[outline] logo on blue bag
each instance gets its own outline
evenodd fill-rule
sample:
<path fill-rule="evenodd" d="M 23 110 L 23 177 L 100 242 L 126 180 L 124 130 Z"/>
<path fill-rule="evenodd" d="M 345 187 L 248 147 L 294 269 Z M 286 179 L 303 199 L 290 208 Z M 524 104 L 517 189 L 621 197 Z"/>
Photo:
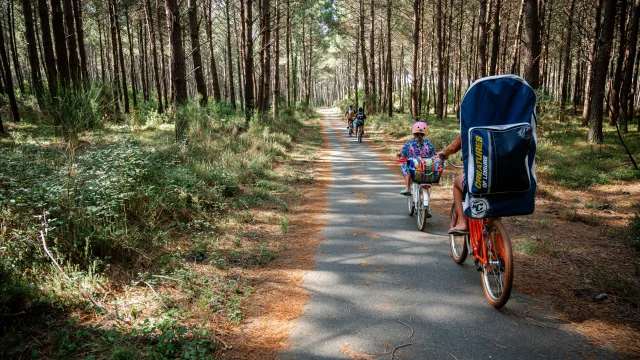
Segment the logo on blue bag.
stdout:
<path fill-rule="evenodd" d="M 484 218 L 489 208 L 489 204 L 487 200 L 483 198 L 473 198 L 470 203 L 470 208 L 472 216 L 472 217 L 477 218 Z"/>
<path fill-rule="evenodd" d="M 481 136 L 475 135 L 475 177 L 474 186 L 478 189 L 486 189 L 488 186 L 487 177 L 488 179 L 488 160 L 487 156 L 483 154 L 483 140 Z"/>

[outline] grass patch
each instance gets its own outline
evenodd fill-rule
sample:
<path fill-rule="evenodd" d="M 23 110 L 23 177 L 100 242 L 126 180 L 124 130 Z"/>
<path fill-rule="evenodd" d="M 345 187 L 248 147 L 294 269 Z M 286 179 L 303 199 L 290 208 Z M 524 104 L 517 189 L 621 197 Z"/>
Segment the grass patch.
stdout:
<path fill-rule="evenodd" d="M 247 128 L 242 114 L 221 103 L 203 109 L 192 102 L 173 114 L 157 114 L 152 103 L 143 103 L 123 120 L 101 115 L 110 104 L 99 103 L 99 95 L 82 100 L 76 96 L 64 105 L 65 114 L 84 114 L 86 122 L 67 121 L 62 129 L 46 114 L 30 113 L 21 124 L 5 124 L 11 136 L 0 139 L 0 168 L 0 293 L 0 358 L 30 357 L 77 358 L 88 352 L 99 358 L 130 358 L 132 354 L 152 358 L 210 358 L 223 347 L 213 334 L 243 319 L 242 305 L 254 291 L 249 270 L 271 263 L 284 245 L 277 237 L 288 231 L 288 206 L 301 198 L 290 180 L 313 181 L 314 173 L 301 173 L 290 168 L 293 156 L 308 160 L 318 140 L 309 138 L 304 147 L 296 144 L 302 132 L 318 132 L 318 124 L 308 120 L 316 115 L 311 109 L 301 113 L 286 108 L 278 119 L 265 115 Z M 48 248 L 72 281 L 68 281 L 51 263 L 40 242 L 40 231 L 44 231 Z M 184 143 L 175 146 L 175 116 L 182 118 Z M 275 212 L 277 220 L 265 223 L 259 215 L 261 211 Z M 96 307 L 79 293 L 80 288 L 101 306 Z M 118 315 L 105 317 L 107 311 Z"/>

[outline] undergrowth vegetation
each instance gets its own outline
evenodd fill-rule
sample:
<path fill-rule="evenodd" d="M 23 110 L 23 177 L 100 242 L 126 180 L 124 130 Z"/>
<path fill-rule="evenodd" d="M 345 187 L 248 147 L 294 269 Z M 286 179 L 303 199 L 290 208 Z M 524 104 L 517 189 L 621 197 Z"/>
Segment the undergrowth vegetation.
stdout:
<path fill-rule="evenodd" d="M 247 130 L 243 114 L 224 103 L 202 108 L 192 102 L 172 114 L 158 114 L 149 101 L 121 120 L 109 113 L 108 92 L 99 85 L 61 98 L 52 113 L 42 114 L 34 110 L 24 122 L 6 125 L 11 135 L 0 139 L 0 227 L 0 357 L 41 356 L 52 358 L 130 358 L 134 355 L 157 359 L 204 359 L 223 346 L 214 333 L 225 324 L 242 321 L 242 303 L 252 292 L 252 282 L 243 270 L 272 262 L 281 246 L 268 234 L 250 231 L 256 223 L 266 224 L 279 233 L 287 231 L 289 206 L 301 197 L 292 186 L 310 177 L 287 168 L 291 151 L 297 151 L 294 144 L 303 129 L 318 127 L 307 121 L 314 113 L 285 109 L 279 118 L 257 115 Z M 173 123 L 176 115 L 185 120 L 186 143 L 176 146 Z"/>

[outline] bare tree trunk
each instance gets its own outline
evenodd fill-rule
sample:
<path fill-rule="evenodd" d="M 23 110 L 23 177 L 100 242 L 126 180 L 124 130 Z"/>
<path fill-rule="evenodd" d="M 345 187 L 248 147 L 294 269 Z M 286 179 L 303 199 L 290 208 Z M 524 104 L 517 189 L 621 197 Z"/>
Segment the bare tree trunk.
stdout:
<path fill-rule="evenodd" d="M 171 71 L 171 77 L 173 100 L 178 106 L 184 104 L 188 99 L 187 95 L 186 72 L 185 56 L 182 39 L 182 28 L 180 22 L 180 14 L 177 0 L 165 0 L 166 6 L 167 25 L 169 29 L 170 39 Z"/>
<path fill-rule="evenodd" d="M 440 119 L 444 118 L 444 106 L 445 102 L 444 99 L 445 95 L 444 90 L 444 72 L 443 45 L 442 20 L 441 21 L 442 13 L 442 4 L 441 0 L 436 0 L 436 9 L 435 13 L 436 19 L 436 25 L 437 57 L 438 66 L 437 83 L 437 93 L 436 117 Z M 484 0 L 480 0 L 481 8 L 483 7 L 482 5 Z"/>
<path fill-rule="evenodd" d="M 63 26 L 60 26 L 64 21 L 60 0 L 51 0 L 51 4 L 52 24 L 58 25 L 53 27 L 53 31 L 55 43 L 55 54 L 58 72 L 60 78 L 63 83 L 63 86 L 68 86 L 70 81 L 69 64 L 67 53 L 66 36 L 65 31 Z"/>
<path fill-rule="evenodd" d="M 236 50 L 237 60 L 236 67 L 237 65 L 238 83 L 238 95 L 241 109 L 245 110 L 244 109 L 244 94 L 242 84 L 242 78 L 243 58 L 242 54 L 244 47 L 244 30 L 242 34 L 238 34 L 237 17 L 238 16 L 234 16 L 234 29 Z M 239 41 L 240 38 L 243 41 Z"/>
<path fill-rule="evenodd" d="M 537 0 L 525 0 L 525 15 L 524 19 L 526 32 L 525 33 L 527 39 L 525 48 L 526 52 L 524 70 L 524 78 L 534 90 L 540 88 L 540 56 L 541 50 L 538 11 L 538 4 Z"/>
<path fill-rule="evenodd" d="M 478 61 L 479 61 L 477 77 L 479 78 L 487 76 L 487 55 L 486 51 L 487 37 L 487 26 L 486 22 L 487 12 L 487 0 L 479 0 L 479 19 L 478 23 L 479 27 L 478 52 Z"/>
<path fill-rule="evenodd" d="M 125 113 L 129 113 L 129 97 L 124 58 L 124 50 L 122 46 L 122 41 L 119 22 L 116 0 L 111 0 L 114 2 L 112 3 L 114 14 L 114 20 L 116 29 L 117 39 L 118 44 L 117 49 L 119 49 L 118 53 L 118 57 L 120 64 L 122 85 L 122 89 L 124 97 L 124 108 Z M 114 61 L 118 61 L 116 58 Z"/>
<path fill-rule="evenodd" d="M 605 6 L 604 19 L 599 41 L 599 45 L 594 64 L 593 82 L 591 89 L 591 94 L 588 142 L 593 143 L 602 144 L 603 140 L 602 126 L 604 93 L 606 84 L 607 68 L 610 59 L 612 46 L 615 23 L 617 0 L 607 0 Z"/>
<path fill-rule="evenodd" d="M 13 61 L 17 80 L 20 91 L 23 95 L 25 93 L 24 82 L 22 74 L 22 67 L 20 63 L 18 54 L 15 31 L 15 22 L 14 1 L 10 0 L 7 3 L 8 22 L 9 40 L 9 46 Z"/>
<path fill-rule="evenodd" d="M 82 14 L 82 5 L 80 0 L 73 0 L 73 9 L 75 21 L 76 31 L 78 38 L 78 45 L 80 60 L 80 69 L 82 78 L 87 84 L 89 81 L 89 74 L 87 64 L 87 60 L 85 44 L 84 37 L 84 28 Z"/>
<path fill-rule="evenodd" d="M 208 101 L 207 89 L 203 74 L 202 61 L 200 53 L 199 28 L 198 24 L 196 2 L 195 0 L 188 0 L 188 13 L 190 33 L 190 41 L 192 49 L 192 57 L 197 90 L 202 97 L 200 103 L 200 104 L 205 107 Z"/>
<path fill-rule="evenodd" d="M 42 35 L 42 42 L 47 79 L 51 102 L 52 102 L 57 91 L 57 80 L 58 74 L 51 35 L 49 19 L 49 10 L 46 0 L 38 0 L 38 13 L 40 20 L 40 24 Z M 66 48 L 65 53 L 66 55 Z"/>
<path fill-rule="evenodd" d="M 227 45 L 227 51 L 228 73 L 228 82 L 231 108 L 235 110 L 236 108 L 236 98 L 233 80 L 234 81 L 232 56 L 231 37 L 230 14 L 229 15 L 230 0 L 226 0 L 225 5 L 227 33 L 226 41 Z"/>
<path fill-rule="evenodd" d="M 633 96 L 631 96 L 631 101 L 629 101 L 629 95 L 631 92 L 632 74 L 634 62 L 636 55 L 636 46 L 638 34 L 638 29 L 640 17 L 640 0 L 635 0 L 633 10 L 633 16 L 631 22 L 631 28 L 629 32 L 629 37 L 626 52 L 626 65 L 624 71 L 620 100 L 620 113 L 623 115 L 620 123 L 622 132 L 626 133 L 628 130 L 628 123 L 631 119 L 633 115 L 633 111 L 628 111 L 628 103 L 633 104 Z"/>
<path fill-rule="evenodd" d="M 109 0 L 110 21 L 111 43 L 111 47 L 113 58 L 113 93 L 116 116 L 120 114 L 120 103 L 119 105 L 120 97 L 120 70 L 118 62 L 118 52 L 116 22 L 116 17 L 115 0 Z"/>
<path fill-rule="evenodd" d="M 133 38 L 131 34 L 130 27 L 130 21 L 128 9 L 125 11 L 126 21 L 127 35 L 129 42 L 130 67 L 132 90 L 133 102 L 134 110 L 137 106 L 137 89 L 135 71 L 135 62 L 133 48 Z"/>
<path fill-rule="evenodd" d="M 596 11 L 595 24 L 593 34 L 594 32 L 594 37 L 591 43 L 589 51 L 588 66 L 586 76 L 584 97 L 583 116 L 582 126 L 588 126 L 590 117 L 591 105 L 591 89 L 593 81 L 593 77 L 595 56 L 597 49 L 598 41 L 598 37 L 600 33 L 601 21 L 601 15 L 603 0 L 598 0 Z"/>
<path fill-rule="evenodd" d="M 275 31 L 274 66 L 274 74 L 273 97 L 273 113 L 275 118 L 277 118 L 279 114 L 280 90 L 280 35 L 279 37 L 280 29 L 279 30 L 280 22 L 280 0 L 275 0 L 275 25 L 274 27 Z"/>
<path fill-rule="evenodd" d="M 290 62 L 291 50 L 291 25 L 290 4 L 290 0 L 286 0 L 287 7 L 286 20 L 286 66 L 286 83 L 287 103 L 287 107 L 291 107 L 291 99 L 292 95 L 291 84 L 291 66 Z"/>
<path fill-rule="evenodd" d="M 20 117 L 14 91 L 14 87 L 11 73 L 9 61 L 5 47 L 5 43 L 4 34 L 1 22 L 0 23 L 0 59 L 2 62 L 2 67 L 4 68 L 4 72 L 6 85 L 6 92 L 9 98 L 10 107 L 14 122 L 20 121 Z M 1 126 L 0 130 L 4 133 L 4 128 Z"/>
<path fill-rule="evenodd" d="M 38 57 L 37 44 L 35 36 L 34 27 L 33 15 L 30 1 L 26 0 L 23 0 L 22 3 L 25 26 L 25 31 L 29 56 L 30 68 L 31 75 L 34 92 L 40 108 L 43 109 L 44 105 L 43 98 L 43 84 L 40 71 L 40 65 Z"/>
<path fill-rule="evenodd" d="M 78 86 L 80 77 L 80 66 L 76 40 L 74 19 L 73 14 L 73 9 L 71 0 L 63 0 L 63 9 L 65 21 L 67 47 L 68 51 L 68 55 L 70 75 L 74 86 Z"/>
<path fill-rule="evenodd" d="M 165 59 L 164 43 L 162 27 L 162 14 L 159 3 L 160 0 L 156 0 L 157 28 L 158 26 L 158 37 L 160 48 L 161 77 L 163 87 L 164 105 L 167 109 L 169 105 L 168 98 L 169 88 L 168 84 L 167 67 Z M 172 93 L 172 99 L 174 96 Z"/>
<path fill-rule="evenodd" d="M 102 37 L 102 28 L 101 21 L 98 20 L 97 25 L 98 25 L 99 41 L 100 51 L 101 73 L 101 78 L 102 82 L 107 82 L 106 76 L 106 72 L 105 57 L 103 44 Z"/>
<path fill-rule="evenodd" d="M 367 79 L 369 72 L 366 56 L 367 57 L 365 46 L 364 17 L 364 0 L 359 1 L 360 8 L 359 15 L 360 29 L 359 33 L 360 41 L 360 48 L 362 60 L 362 72 L 363 76 L 364 96 L 365 94 L 364 103 L 371 102 L 370 97 L 369 83 Z"/>
<path fill-rule="evenodd" d="M 160 81 L 161 81 L 158 63 L 158 58 L 155 35 L 155 30 L 153 22 L 153 14 L 151 10 L 150 0 L 145 0 L 145 6 L 147 22 L 147 27 L 149 34 L 154 77 L 155 81 L 156 93 L 158 101 L 158 111 L 160 114 L 163 113 L 164 109 L 162 98 L 162 94 Z"/>
<path fill-rule="evenodd" d="M 499 54 L 500 26 L 500 22 L 501 0 L 495 0 L 495 13 L 493 17 L 494 18 L 493 31 L 492 45 L 491 58 L 489 69 L 489 75 L 495 75 L 498 61 Z"/>
<path fill-rule="evenodd" d="M 616 123 L 620 107 L 619 105 L 620 95 L 620 89 L 622 81 L 622 70 L 625 53 L 627 30 L 625 30 L 627 10 L 627 0 L 620 0 L 619 25 L 620 33 L 618 50 L 617 54 L 615 71 L 611 88 L 610 102 L 610 105 L 607 109 L 609 113 L 609 125 L 614 126 Z M 625 122 L 625 119 L 621 120 Z"/>
<path fill-rule="evenodd" d="M 422 8 L 420 0 L 413 0 L 413 7 L 414 12 L 413 19 L 413 24 L 412 37 L 413 43 L 412 66 L 411 104 L 410 105 L 411 116 L 415 119 L 419 118 L 420 112 L 418 94 L 420 90 L 419 87 L 418 64 L 420 39 L 419 37 L 422 18 L 421 11 Z"/>
<path fill-rule="evenodd" d="M 245 90 L 245 110 L 246 124 L 248 129 L 253 114 L 254 104 L 253 79 L 253 45 L 252 28 L 253 16 L 252 14 L 253 0 L 246 0 L 241 0 L 241 13 L 243 21 L 243 29 L 245 41 L 244 61 L 245 65 L 245 82 L 244 86 Z M 246 6 L 244 6 L 245 2 L 246 1 Z"/>
<path fill-rule="evenodd" d="M 141 76 L 143 91 L 143 97 L 144 101 L 149 101 L 149 97 L 150 87 L 148 75 L 148 67 L 147 63 L 148 59 L 147 54 L 147 41 L 145 41 L 143 29 L 143 22 L 141 19 L 138 25 L 138 41 L 139 47 L 141 44 L 142 58 L 140 62 L 141 70 Z"/>
<path fill-rule="evenodd" d="M 567 33 L 564 44 L 565 49 L 564 64 L 561 98 L 560 99 L 560 117 L 561 121 L 564 120 L 565 112 L 565 105 L 568 97 L 569 87 L 569 77 L 571 61 L 572 29 L 573 31 L 573 15 L 575 7 L 575 0 L 568 0 L 571 1 L 570 9 L 568 15 Z"/>
<path fill-rule="evenodd" d="M 221 101 L 221 95 L 219 82 L 219 78 L 217 68 L 217 63 L 215 59 L 215 55 L 213 49 L 212 29 L 213 17 L 211 6 L 213 1 L 209 0 L 209 6 L 207 6 L 207 13 L 209 14 L 206 28 L 207 32 L 209 51 L 211 71 L 212 83 L 213 96 L 216 103 Z"/>
<path fill-rule="evenodd" d="M 525 4 L 527 0 L 522 0 L 520 11 L 518 17 L 518 22 L 516 28 L 516 34 L 514 40 L 513 50 L 512 55 L 512 59 L 511 74 L 515 74 L 519 73 L 518 63 L 520 44 L 522 29 L 522 22 L 524 14 Z"/>
<path fill-rule="evenodd" d="M 376 81 L 375 83 L 376 75 L 375 69 L 374 50 L 375 20 L 374 5 L 375 7 L 374 0 L 370 0 L 370 23 L 369 46 L 369 57 L 370 61 L 369 84 L 370 97 L 367 101 L 367 113 L 374 113 L 376 106 Z"/>

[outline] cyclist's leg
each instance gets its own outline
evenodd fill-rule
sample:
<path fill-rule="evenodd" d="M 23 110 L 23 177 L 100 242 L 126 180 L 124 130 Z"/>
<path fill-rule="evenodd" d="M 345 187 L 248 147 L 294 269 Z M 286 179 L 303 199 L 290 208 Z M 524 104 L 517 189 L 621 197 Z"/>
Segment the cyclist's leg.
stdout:
<path fill-rule="evenodd" d="M 467 217 L 464 213 L 462 204 L 463 190 L 462 181 L 464 175 L 461 174 L 456 177 L 454 181 L 453 192 L 454 201 L 457 213 L 458 213 L 458 221 L 455 227 L 454 227 L 449 230 L 468 231 Z"/>
<path fill-rule="evenodd" d="M 409 175 L 407 175 L 404 177 L 405 181 L 405 190 L 410 190 L 411 186 L 411 179 Z"/>

